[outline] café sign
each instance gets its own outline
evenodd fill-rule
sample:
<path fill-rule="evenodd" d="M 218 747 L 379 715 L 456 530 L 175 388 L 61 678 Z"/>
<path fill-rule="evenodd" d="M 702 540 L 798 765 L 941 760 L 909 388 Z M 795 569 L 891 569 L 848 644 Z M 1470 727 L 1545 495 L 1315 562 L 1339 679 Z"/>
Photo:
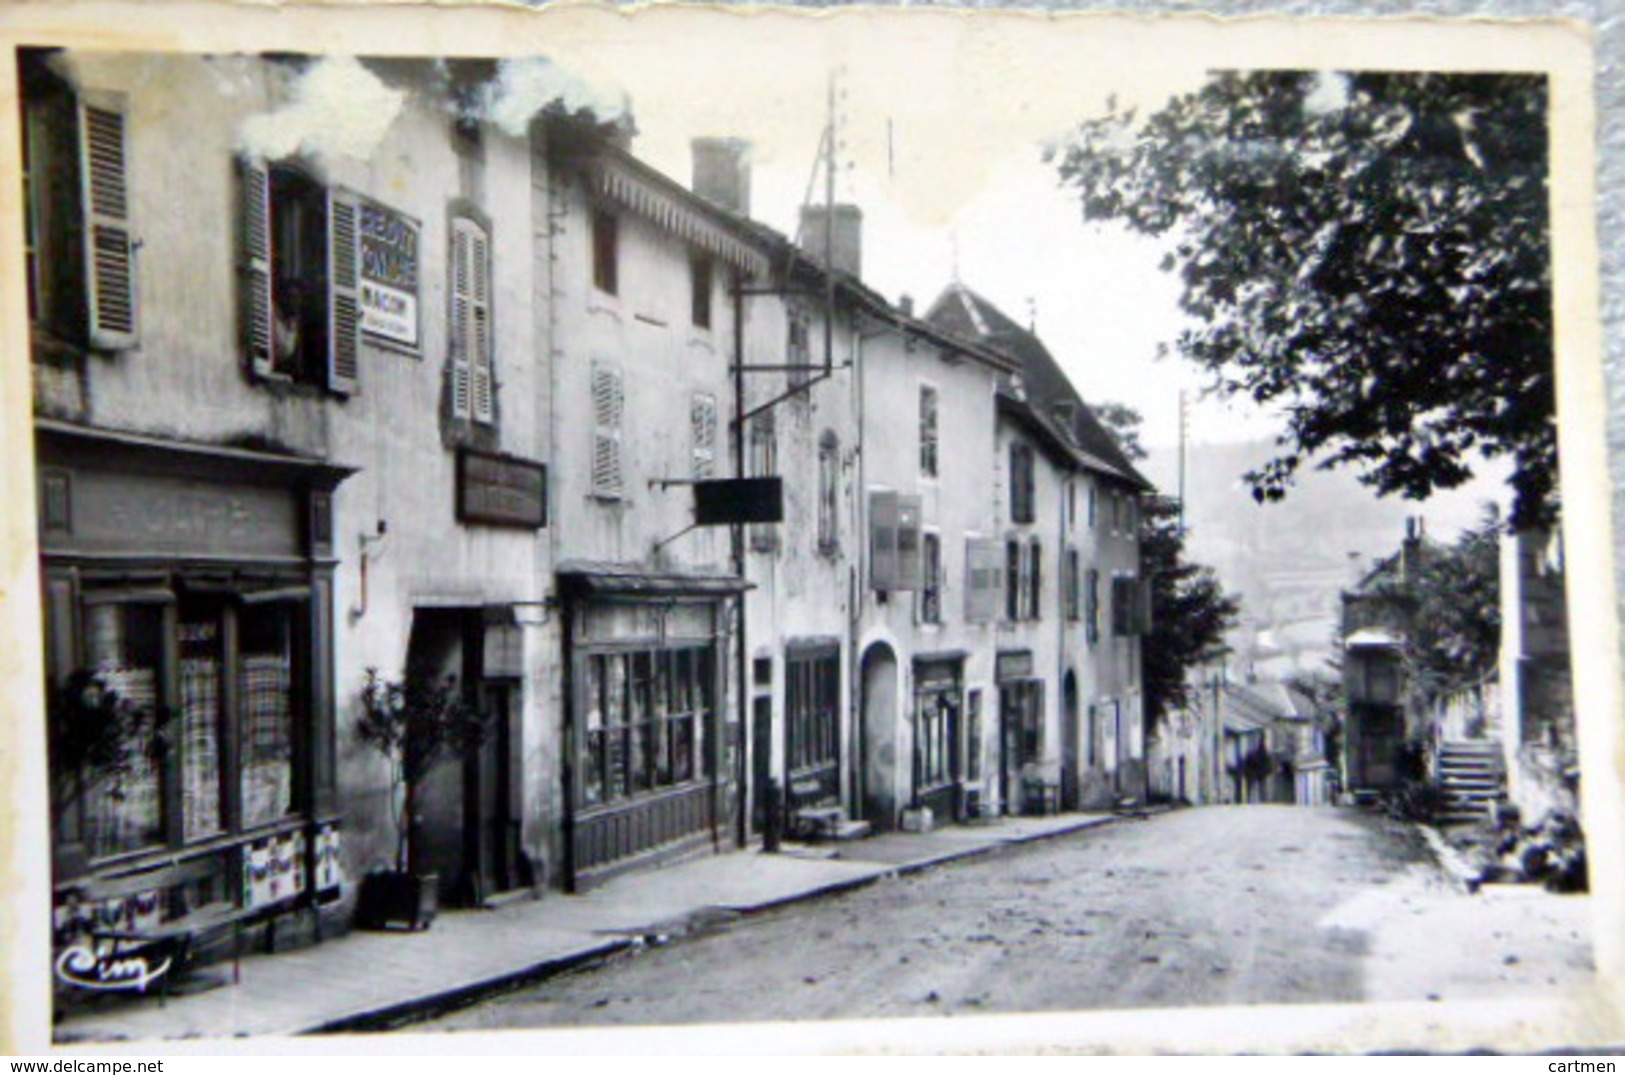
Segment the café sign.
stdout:
<path fill-rule="evenodd" d="M 360 205 L 360 296 L 363 331 L 372 336 L 412 347 L 419 345 L 419 320 L 418 315 L 420 227 L 416 220 L 372 202 Z"/>

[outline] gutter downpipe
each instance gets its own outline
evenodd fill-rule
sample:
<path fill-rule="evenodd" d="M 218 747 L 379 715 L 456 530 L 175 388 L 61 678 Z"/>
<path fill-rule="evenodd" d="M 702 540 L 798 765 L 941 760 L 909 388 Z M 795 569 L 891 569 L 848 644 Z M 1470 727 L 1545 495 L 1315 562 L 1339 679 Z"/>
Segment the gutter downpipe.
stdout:
<path fill-rule="evenodd" d="M 745 848 L 748 837 L 748 797 L 751 791 L 747 779 L 750 768 L 746 745 L 761 750 L 762 744 L 750 744 L 750 703 L 747 678 L 746 637 L 746 593 L 742 591 L 736 599 L 735 666 L 740 747 L 736 752 L 738 769 L 734 775 L 738 785 L 736 797 L 735 843 L 738 848 Z M 743 477 L 745 468 L 744 375 L 744 286 L 736 270 L 733 292 L 734 378 L 733 467 L 735 477 Z M 731 555 L 735 574 L 745 582 L 746 562 L 743 524 L 735 523 L 730 528 Z"/>

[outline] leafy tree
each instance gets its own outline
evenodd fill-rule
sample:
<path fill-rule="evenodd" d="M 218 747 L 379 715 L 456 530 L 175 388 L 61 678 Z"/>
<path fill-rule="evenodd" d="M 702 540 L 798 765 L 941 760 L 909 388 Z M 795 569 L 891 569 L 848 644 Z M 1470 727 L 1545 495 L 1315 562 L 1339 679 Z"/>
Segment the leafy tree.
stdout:
<path fill-rule="evenodd" d="M 1501 625 L 1499 597 L 1500 536 L 1504 528 L 1497 512 L 1490 508 L 1476 527 L 1463 532 L 1453 543 L 1441 544 L 1422 539 L 1406 552 L 1404 574 L 1378 583 L 1375 591 L 1401 603 L 1408 613 L 1410 640 L 1407 657 L 1411 665 L 1413 686 L 1423 699 L 1429 699 L 1492 670 L 1499 660 Z M 1401 557 L 1397 555 L 1389 561 L 1397 569 Z"/>
<path fill-rule="evenodd" d="M 1179 526 L 1177 501 L 1170 498 L 1148 499 L 1141 538 L 1141 570 L 1151 587 L 1151 628 L 1142 645 L 1146 727 L 1148 732 L 1164 717 L 1192 703 L 1187 671 L 1229 652 L 1224 637 L 1235 624 L 1240 610 L 1236 597 L 1226 594 L 1212 568 L 1184 560 L 1184 539 Z"/>
<path fill-rule="evenodd" d="M 1132 462 L 1144 461 L 1148 456 L 1140 440 L 1143 417 L 1138 410 L 1126 404 L 1115 402 L 1104 402 L 1090 405 L 1090 409 L 1100 423 L 1111 433 L 1126 457 Z"/>
<path fill-rule="evenodd" d="M 1247 476 L 1259 501 L 1281 499 L 1300 465 L 1349 466 L 1380 493 L 1419 498 L 1466 483 L 1480 457 L 1510 460 L 1514 526 L 1547 520 L 1557 511 L 1555 406 L 1548 222 L 1546 85 L 1543 76 L 1518 74 L 1227 72 L 1143 119 L 1112 104 L 1105 117 L 1087 121 L 1052 155 L 1064 183 L 1079 194 L 1085 220 L 1113 220 L 1170 245 L 1164 269 L 1180 273 L 1183 310 L 1196 322 L 1177 342 L 1182 354 L 1211 373 L 1216 392 L 1246 396 L 1286 417 L 1276 458 Z"/>

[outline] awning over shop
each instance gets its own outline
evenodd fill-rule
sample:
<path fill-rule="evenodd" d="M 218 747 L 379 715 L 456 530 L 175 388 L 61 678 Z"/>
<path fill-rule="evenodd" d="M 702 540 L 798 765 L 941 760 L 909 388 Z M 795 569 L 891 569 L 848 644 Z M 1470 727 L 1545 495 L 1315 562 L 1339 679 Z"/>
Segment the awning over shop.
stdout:
<path fill-rule="evenodd" d="M 557 570 L 561 592 L 571 596 L 685 596 L 718 597 L 739 595 L 755 587 L 739 576 L 651 572 L 639 566 L 592 561 L 573 560 L 561 562 Z"/>

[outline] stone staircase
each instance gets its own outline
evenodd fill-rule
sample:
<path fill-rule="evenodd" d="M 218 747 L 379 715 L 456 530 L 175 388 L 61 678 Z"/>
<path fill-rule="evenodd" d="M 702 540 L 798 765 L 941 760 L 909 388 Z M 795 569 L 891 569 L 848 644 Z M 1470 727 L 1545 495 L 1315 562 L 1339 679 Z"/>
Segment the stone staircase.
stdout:
<path fill-rule="evenodd" d="M 1438 820 L 1442 825 L 1467 824 L 1488 819 L 1492 805 L 1503 797 L 1504 786 L 1501 744 L 1493 739 L 1447 740 L 1440 744 L 1437 762 L 1438 782 L 1446 797 L 1446 805 Z"/>

